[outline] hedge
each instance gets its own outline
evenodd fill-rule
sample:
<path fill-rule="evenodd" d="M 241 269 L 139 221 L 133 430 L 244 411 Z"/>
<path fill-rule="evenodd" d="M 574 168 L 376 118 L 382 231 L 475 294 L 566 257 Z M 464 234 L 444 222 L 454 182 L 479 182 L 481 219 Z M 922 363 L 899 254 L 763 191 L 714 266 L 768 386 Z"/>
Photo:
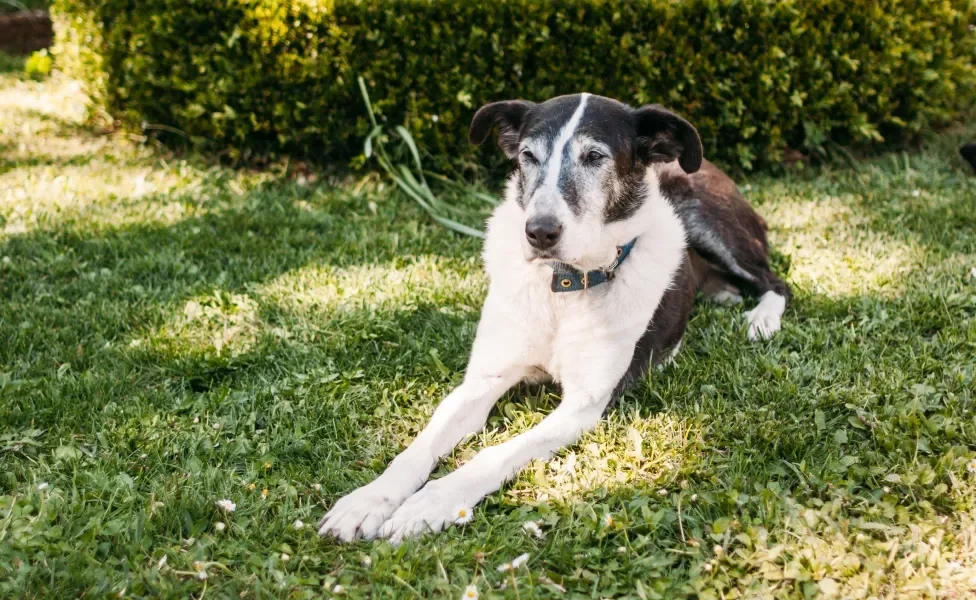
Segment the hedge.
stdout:
<path fill-rule="evenodd" d="M 113 116 L 132 125 L 150 124 L 181 131 L 186 138 L 235 158 L 281 152 L 343 162 L 359 154 L 368 124 L 356 77 L 365 76 L 376 108 L 389 124 L 405 124 L 425 150 L 450 164 L 475 164 L 499 153 L 467 147 L 465 132 L 471 117 L 481 103 L 517 97 L 541 101 L 556 94 L 590 91 L 635 104 L 659 102 L 681 112 L 700 129 L 707 157 L 747 169 L 781 159 L 788 149 L 815 149 L 828 140 L 844 145 L 902 141 L 924 130 L 946 125 L 972 105 L 976 92 L 976 4 L 970 0 L 629 0 L 54 0 L 57 64 L 86 83 L 91 94 Z"/>

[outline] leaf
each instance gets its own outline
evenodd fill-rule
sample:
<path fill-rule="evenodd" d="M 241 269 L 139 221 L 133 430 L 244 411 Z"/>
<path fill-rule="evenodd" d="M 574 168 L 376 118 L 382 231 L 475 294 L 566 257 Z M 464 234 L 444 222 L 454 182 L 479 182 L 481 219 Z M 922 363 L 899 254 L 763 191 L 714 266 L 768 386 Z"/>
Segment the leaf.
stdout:
<path fill-rule="evenodd" d="M 723 517 L 714 521 L 712 525 L 712 529 L 714 533 L 719 534 L 724 534 L 728 529 L 731 523 L 731 519 L 727 517 Z"/>
<path fill-rule="evenodd" d="M 817 431 L 820 432 L 825 429 L 825 416 L 824 412 L 818 409 L 819 410 L 815 410 L 815 423 Z"/>
<path fill-rule="evenodd" d="M 55 449 L 54 454 L 55 458 L 61 460 L 80 459 L 83 453 L 77 448 L 73 446 L 62 445 Z"/>
<path fill-rule="evenodd" d="M 382 131 L 382 126 L 375 126 L 367 136 L 364 143 L 364 156 L 369 159 L 372 155 L 373 139 L 377 137 Z"/>
<path fill-rule="evenodd" d="M 840 429 L 835 432 L 834 437 L 834 441 L 838 444 L 844 444 L 849 440 L 845 429 Z"/>

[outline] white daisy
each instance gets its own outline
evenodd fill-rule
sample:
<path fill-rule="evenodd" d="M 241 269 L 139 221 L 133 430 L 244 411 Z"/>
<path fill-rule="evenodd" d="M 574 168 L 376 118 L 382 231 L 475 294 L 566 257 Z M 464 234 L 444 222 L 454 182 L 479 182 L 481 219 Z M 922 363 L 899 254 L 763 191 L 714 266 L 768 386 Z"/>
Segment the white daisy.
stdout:
<path fill-rule="evenodd" d="M 477 586 L 472 584 L 467 586 L 461 596 L 462 600 L 479 600 L 480 596 Z"/>
<path fill-rule="evenodd" d="M 46 490 L 49 486 L 48 482 L 44 482 L 37 485 L 37 487 L 38 491 L 42 491 Z"/>
<path fill-rule="evenodd" d="M 713 552 L 717 555 L 721 555 L 724 550 L 724 548 L 720 545 L 717 544 L 713 546 Z"/>
<path fill-rule="evenodd" d="M 221 532 L 225 530 L 227 525 L 223 522 L 218 522 L 215 524 L 215 528 L 217 532 Z"/>
<path fill-rule="evenodd" d="M 221 428 L 221 424 L 218 422 L 216 422 L 212 424 L 212 428 L 215 430 L 219 430 Z"/>
<path fill-rule="evenodd" d="M 915 198 L 919 197 L 921 193 L 919 189 L 914 189 L 911 193 L 912 197 L 916 197 Z"/>
<path fill-rule="evenodd" d="M 511 566 L 512 564 L 512 569 L 518 569 L 528 561 L 529 557 L 529 553 L 523 553 L 512 561 Z"/>
<path fill-rule="evenodd" d="M 472 521 L 473 517 L 473 510 L 467 507 L 463 507 L 456 510 L 454 514 L 454 522 L 457 524 L 466 524 Z"/>
<path fill-rule="evenodd" d="M 372 560 L 370 556 L 366 555 L 361 560 L 362 567 L 363 566 L 369 568 L 372 564 Z"/>
<path fill-rule="evenodd" d="M 217 507 L 225 512 L 231 513 L 236 511 L 236 504 L 232 501 L 228 499 L 221 499 L 215 503 Z"/>
<path fill-rule="evenodd" d="M 527 521 L 522 524 L 523 530 L 532 535 L 540 539 L 544 538 L 544 533 L 536 522 L 532 521 Z"/>
<path fill-rule="evenodd" d="M 344 587 L 340 584 L 337 584 L 333 587 L 332 592 L 336 594 L 343 594 L 345 590 L 344 591 Z"/>
<path fill-rule="evenodd" d="M 886 494 L 890 493 L 890 487 L 886 486 L 884 486 L 882 491 Z"/>
<path fill-rule="evenodd" d="M 205 571 L 200 571 L 197 575 L 198 579 L 203 580 L 207 580 L 208 578 L 208 573 L 204 570 Z"/>
<path fill-rule="evenodd" d="M 663 488 L 658 491 L 658 494 L 663 497 L 668 495 L 668 490 L 664 488 Z"/>
<path fill-rule="evenodd" d="M 299 530 L 303 529 L 305 524 L 300 519 L 296 519 L 293 524 L 293 528 L 297 530 Z"/>
<path fill-rule="evenodd" d="M 498 566 L 497 569 L 498 572 L 507 572 L 513 570 L 512 563 L 505 563 L 503 564 Z"/>
<path fill-rule="evenodd" d="M 289 554 L 283 552 L 282 554 L 281 552 L 280 558 L 282 562 L 286 562 L 290 560 L 290 558 L 291 558 Z"/>
<path fill-rule="evenodd" d="M 974 460 L 970 460 L 967 464 L 967 471 L 970 473 L 976 473 L 976 459 L 972 459 Z M 41 485 L 45 485 L 47 484 L 43 484 Z M 39 485 L 39 489 L 41 489 L 40 487 Z"/>
<path fill-rule="evenodd" d="M 317 492 L 321 492 L 322 488 L 321 484 L 315 483 L 317 484 L 313 484 L 312 488 Z"/>
<path fill-rule="evenodd" d="M 604 525 L 608 527 L 614 524 L 614 520 L 612 516 L 613 515 L 608 514 L 603 518 L 603 521 Z"/>

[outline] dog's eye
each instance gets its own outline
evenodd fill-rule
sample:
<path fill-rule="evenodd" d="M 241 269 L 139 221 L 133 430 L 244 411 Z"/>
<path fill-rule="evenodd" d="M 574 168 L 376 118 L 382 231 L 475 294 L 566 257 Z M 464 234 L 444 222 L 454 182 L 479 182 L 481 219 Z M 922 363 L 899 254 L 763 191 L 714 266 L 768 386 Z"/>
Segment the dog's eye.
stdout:
<path fill-rule="evenodd" d="M 584 162 L 587 164 L 595 164 L 601 161 L 605 158 L 605 155 L 601 152 L 595 150 L 591 150 L 584 155 Z"/>
<path fill-rule="evenodd" d="M 520 154 L 521 158 L 526 162 L 530 164 L 537 164 L 538 161 L 532 152 L 528 150 L 523 150 Z"/>

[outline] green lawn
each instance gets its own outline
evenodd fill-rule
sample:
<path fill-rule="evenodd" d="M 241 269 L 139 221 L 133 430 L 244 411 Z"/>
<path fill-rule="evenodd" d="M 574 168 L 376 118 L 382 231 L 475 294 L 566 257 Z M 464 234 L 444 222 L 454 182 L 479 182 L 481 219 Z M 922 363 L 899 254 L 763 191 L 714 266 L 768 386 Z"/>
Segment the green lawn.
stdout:
<path fill-rule="evenodd" d="M 966 466 L 976 455 L 976 278 L 976 182 L 953 153 L 957 138 L 933 140 L 923 153 L 889 155 L 860 165 L 777 179 L 756 178 L 743 188 L 771 225 L 777 263 L 797 292 L 782 331 L 769 343 L 747 343 L 740 307 L 702 306 L 696 311 L 676 365 L 659 372 L 617 403 L 604 424 L 549 462 L 539 462 L 477 508 L 471 524 L 395 548 L 385 543 L 340 544 L 317 537 L 312 526 L 336 498 L 373 478 L 420 429 L 437 402 L 461 379 L 486 286 L 476 242 L 435 226 L 413 205 L 371 181 L 294 181 L 281 168 L 259 173 L 231 171 L 152 151 L 120 136 L 97 136 L 81 127 L 83 108 L 70 82 L 34 83 L 0 75 L 0 597 L 288 597 L 456 598 L 473 582 L 484 598 L 864 598 L 966 597 L 976 589 L 976 476 Z M 445 473 L 483 447 L 522 432 L 551 411 L 558 397 L 524 389 L 503 399 L 483 435 L 464 444 L 438 471 Z M 526 551 L 529 562 L 512 575 L 495 568 Z M 543 539 L 522 531 L 527 520 L 540 521 Z M 214 505 L 223 498 L 237 503 L 231 515 Z"/>

